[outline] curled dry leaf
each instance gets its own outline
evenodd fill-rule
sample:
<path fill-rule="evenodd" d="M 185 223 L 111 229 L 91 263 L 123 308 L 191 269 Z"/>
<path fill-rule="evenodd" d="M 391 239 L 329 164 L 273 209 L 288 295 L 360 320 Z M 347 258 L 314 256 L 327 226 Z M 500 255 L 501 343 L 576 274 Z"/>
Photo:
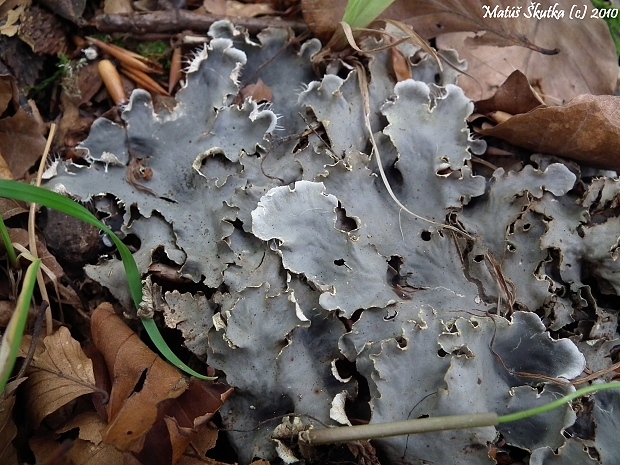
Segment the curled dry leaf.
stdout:
<path fill-rule="evenodd" d="M 112 388 L 107 409 L 109 424 L 102 433 L 103 441 L 116 447 L 121 450 L 130 450 L 138 451 L 142 449 L 144 438 L 157 419 L 159 406 L 164 400 L 178 398 L 187 388 L 187 382 L 177 370 L 163 361 L 142 342 L 139 338 L 115 313 L 111 305 L 104 302 L 92 314 L 91 326 L 94 344 L 103 355 L 112 380 Z"/>
<path fill-rule="evenodd" d="M 93 372 L 92 363 L 86 356 L 77 341 L 71 337 L 69 330 L 62 326 L 57 332 L 43 339 L 45 350 L 41 353 L 35 355 L 28 371 L 28 378 L 25 384 L 29 392 L 29 401 L 28 405 L 29 413 L 36 427 L 45 417 L 80 396 L 91 393 L 95 390 L 95 381 Z"/>
<path fill-rule="evenodd" d="M 200 444 L 205 435 L 209 438 L 213 436 L 212 432 L 206 427 L 206 423 L 213 417 L 233 391 L 231 387 L 222 383 L 214 383 L 201 381 L 194 378 L 190 380 L 188 389 L 179 398 L 167 400 L 160 408 L 157 421 L 149 431 L 145 438 L 142 450 L 135 454 L 140 461 L 152 465 L 166 465 L 179 462 L 192 442 L 196 448 L 196 443 Z M 215 439 L 211 445 L 203 444 L 209 450 L 214 446 Z"/>
<path fill-rule="evenodd" d="M 500 87 L 491 98 L 479 101 L 475 103 L 475 112 L 486 114 L 497 111 L 501 111 L 513 115 L 526 113 L 545 103 L 529 84 L 525 75 L 520 70 L 515 70 Z"/>
<path fill-rule="evenodd" d="M 618 111 L 620 107 L 620 97 L 606 96 L 581 95 L 562 106 L 551 107 L 541 106 L 525 114 L 517 115 L 492 128 L 481 130 L 479 134 L 500 138 L 514 145 L 526 148 L 533 151 L 561 156 L 604 169 L 620 170 L 620 115 Z"/>

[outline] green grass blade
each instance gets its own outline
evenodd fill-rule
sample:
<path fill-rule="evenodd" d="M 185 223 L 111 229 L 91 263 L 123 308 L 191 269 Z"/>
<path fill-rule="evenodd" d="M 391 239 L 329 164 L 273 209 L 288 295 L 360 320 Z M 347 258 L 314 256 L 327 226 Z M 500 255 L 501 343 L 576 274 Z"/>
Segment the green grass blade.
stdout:
<path fill-rule="evenodd" d="M 23 285 L 17 301 L 15 310 L 8 325 L 7 326 L 0 345 L 0 394 L 3 393 L 14 366 L 22 339 L 35 284 L 37 273 L 41 264 L 41 260 L 37 258 L 28 268 L 25 274 Z"/>
<path fill-rule="evenodd" d="M 373 21 L 386 9 L 392 4 L 394 0 L 349 0 L 342 20 L 354 28 L 361 28 L 366 27 Z"/>
<path fill-rule="evenodd" d="M 73 200 L 46 189 L 10 180 L 0 180 L 0 197 L 13 199 L 42 205 L 65 213 L 97 227 L 107 234 L 114 242 L 119 251 L 127 277 L 130 293 L 137 309 L 142 301 L 142 287 L 141 276 L 136 263 L 130 251 L 114 232 L 110 229 L 85 208 Z M 142 319 L 142 323 L 158 350 L 167 360 L 178 368 L 195 377 L 207 380 L 213 378 L 202 375 L 193 370 L 183 363 L 172 351 L 165 342 L 154 322 L 149 319 Z"/>
<path fill-rule="evenodd" d="M 214 380 L 218 377 L 210 377 L 199 374 L 184 364 L 171 350 L 164 340 L 155 322 L 151 319 L 142 319 L 143 325 L 149 336 L 160 352 L 167 360 L 178 368 L 195 377 L 205 380 Z"/>
<path fill-rule="evenodd" d="M 12 267 L 15 267 L 17 263 L 17 257 L 11 240 L 7 229 L 1 216 L 0 217 L 0 235 L 7 251 L 8 258 L 10 263 Z"/>
<path fill-rule="evenodd" d="M 563 406 L 572 401 L 580 397 L 595 393 L 604 390 L 615 390 L 620 389 L 620 382 L 611 382 L 609 383 L 592 385 L 580 389 L 557 400 L 539 407 L 527 410 L 501 416 L 497 419 L 499 423 L 505 423 L 522 420 L 533 416 L 538 415 Z"/>

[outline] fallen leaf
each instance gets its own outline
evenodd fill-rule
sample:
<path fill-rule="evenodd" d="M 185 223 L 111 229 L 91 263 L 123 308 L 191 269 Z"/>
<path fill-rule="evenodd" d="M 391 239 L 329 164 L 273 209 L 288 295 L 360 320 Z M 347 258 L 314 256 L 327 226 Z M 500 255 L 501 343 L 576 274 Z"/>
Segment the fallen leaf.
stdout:
<path fill-rule="evenodd" d="M 272 92 L 270 88 L 259 78 L 255 84 L 250 84 L 246 86 L 242 89 L 240 93 L 242 102 L 251 97 L 253 101 L 258 103 L 265 102 L 272 102 L 273 98 Z"/>
<path fill-rule="evenodd" d="M 59 18 L 52 13 L 36 6 L 32 6 L 22 14 L 20 18 L 21 24 L 18 32 L 19 38 L 30 46 L 35 53 L 40 54 L 44 54 L 56 56 L 67 51 L 68 43 L 64 25 Z"/>
<path fill-rule="evenodd" d="M 0 114 L 3 114 L 7 109 L 11 103 L 15 104 L 18 103 L 19 95 L 19 90 L 17 84 L 15 80 L 12 76 L 4 75 L 0 75 Z"/>
<path fill-rule="evenodd" d="M 122 464 L 124 456 L 129 454 L 117 450 L 114 446 L 102 443 L 101 431 L 107 426 L 95 412 L 86 412 L 72 419 L 68 424 L 56 432 L 61 434 L 77 428 L 79 430 L 77 439 L 75 441 L 73 447 L 67 455 L 67 458 L 75 465 L 95 465 Z"/>
<path fill-rule="evenodd" d="M 207 453 L 209 451 L 215 447 L 218 438 L 219 430 L 212 428 L 207 427 L 201 429 L 199 433 L 191 440 L 192 448 L 203 458 Z"/>
<path fill-rule="evenodd" d="M 526 77 L 521 71 L 515 70 L 500 87 L 491 98 L 479 101 L 475 103 L 475 112 L 486 114 L 495 111 L 502 111 L 514 115 L 526 113 L 545 103 L 542 100 L 529 84 Z"/>
<path fill-rule="evenodd" d="M 72 338 L 67 328 L 61 326 L 56 333 L 43 339 L 45 351 L 38 355 L 36 353 L 28 370 L 28 377 L 26 384 L 29 394 L 28 410 L 35 426 L 39 425 L 44 418 L 80 396 L 91 393 L 95 390 L 95 381 L 92 368 L 92 362 L 84 354 L 78 342 Z"/>
<path fill-rule="evenodd" d="M 415 2 L 403 0 L 396 0 L 378 17 L 382 19 L 393 19 L 411 25 L 417 34 L 426 39 L 434 38 L 445 33 L 466 31 L 477 32 L 483 31 L 486 33 L 476 39 L 476 45 L 484 45 L 504 46 L 517 45 L 540 49 L 547 49 L 548 53 L 553 50 L 537 43 L 526 33 L 531 28 L 530 23 L 537 22 L 524 17 L 525 10 L 517 18 L 498 19 L 485 14 L 488 3 L 483 0 L 419 0 Z M 311 30 L 321 39 L 328 39 L 339 26 L 333 18 L 342 18 L 347 1 L 311 0 L 303 0 L 302 7 L 304 18 Z M 510 11 L 519 6 L 524 10 L 522 0 L 501 1 L 497 8 Z"/>
<path fill-rule="evenodd" d="M 407 58 L 396 48 L 393 48 L 389 51 L 391 52 L 392 66 L 397 83 L 403 81 L 412 77 L 411 67 Z"/>
<path fill-rule="evenodd" d="M 86 6 L 86 0 L 41 0 L 41 3 L 56 14 L 78 25 L 82 25 L 85 21 L 83 20 L 82 15 Z"/>
<path fill-rule="evenodd" d="M 25 11 L 26 5 L 20 5 L 8 11 L 5 20 L 4 24 L 0 28 L 0 34 L 10 37 L 15 35 L 19 30 L 19 24 L 18 24 L 20 17 Z"/>
<path fill-rule="evenodd" d="M 35 86 L 43 76 L 43 72 L 46 60 L 41 60 L 41 57 L 36 55 L 27 45 L 16 37 L 12 38 L 8 38 L 0 36 L 0 59 L 6 67 L 3 73 L 12 76 L 17 82 L 20 88 Z"/>
<path fill-rule="evenodd" d="M 201 381 L 194 378 L 190 380 L 189 387 L 179 398 L 166 401 L 160 410 L 157 422 L 149 432 L 144 442 L 144 447 L 136 455 L 142 462 L 152 465 L 165 465 L 179 461 L 192 441 L 205 430 L 206 423 L 213 417 L 234 390 L 226 384 Z M 165 456 L 162 449 L 165 442 L 169 449 L 170 458 Z"/>
<path fill-rule="evenodd" d="M 516 69 L 521 70 L 528 78 L 529 82 L 539 85 L 541 96 L 549 103 L 562 103 L 578 95 L 588 93 L 599 95 L 614 93 L 618 71 L 616 50 L 608 28 L 604 21 L 596 18 L 570 19 L 569 14 L 575 4 L 570 0 L 542 0 L 530 3 L 514 0 L 490 3 L 484 0 L 420 0 L 415 2 L 396 0 L 379 18 L 396 19 L 412 26 L 416 33 L 427 39 L 436 38 L 437 48 L 454 49 L 469 63 L 468 73 L 473 79 L 461 75 L 459 84 L 470 98 L 477 100 L 490 98 L 502 82 Z M 328 40 L 338 27 L 333 18 L 342 16 L 346 1 L 304 0 L 302 6 L 305 20 L 312 31 L 323 40 Z M 559 19 L 527 17 L 529 7 L 538 4 L 539 11 L 564 11 L 564 17 Z M 513 12 L 520 6 L 518 17 L 500 18 L 489 15 L 485 18 L 486 9 L 496 7 L 503 11 Z M 559 51 L 556 55 L 542 54 L 540 50 L 548 52 Z"/>
<path fill-rule="evenodd" d="M 59 441 L 53 433 L 44 434 L 40 432 L 39 433 L 29 438 L 28 445 L 37 463 L 46 464 L 51 458 L 53 465 L 75 465 L 70 463 L 66 456 L 73 446 L 75 442 L 67 438 L 65 441 Z"/>
<path fill-rule="evenodd" d="M 72 448 L 66 457 L 70 460 L 71 465 L 126 465 L 128 460 L 134 459 L 131 454 L 117 450 L 114 446 L 101 443 L 96 446 L 87 441 L 78 439 L 74 443 Z M 135 461 L 136 465 L 139 462 Z"/>
<path fill-rule="evenodd" d="M 157 420 L 159 404 L 168 399 L 179 397 L 187 388 L 187 382 L 175 368 L 167 364 L 146 346 L 116 314 L 109 303 L 102 303 L 93 313 L 91 321 L 93 340 L 97 348 L 103 355 L 112 379 L 112 388 L 107 409 L 109 424 L 102 433 L 103 441 L 108 444 L 112 444 L 120 450 L 129 450 L 140 451 L 146 434 Z"/>
<path fill-rule="evenodd" d="M 580 95 L 563 106 L 539 107 L 525 114 L 517 115 L 492 128 L 481 130 L 479 134 L 500 138 L 510 143 L 536 152 L 552 154 L 576 160 L 595 167 L 620 171 L 620 112 L 620 97 L 606 96 Z"/>
<path fill-rule="evenodd" d="M 103 9 L 105 14 L 130 14 L 134 12 L 131 0 L 105 0 Z"/>
<path fill-rule="evenodd" d="M 58 127 L 58 140 L 62 141 L 67 147 L 73 148 L 77 146 L 80 142 L 86 138 L 93 121 L 92 117 L 82 115 L 72 99 L 63 92 L 61 95 L 61 104 L 63 111 Z M 100 86 L 101 81 L 97 72 L 97 74 Z"/>
<path fill-rule="evenodd" d="M 555 50 L 543 42 L 539 42 L 529 35 L 532 28 L 531 24 L 538 22 L 525 16 L 526 10 L 529 3 L 525 3 L 521 0 L 504 0 L 490 4 L 483 0 L 422 0 L 414 2 L 398 0 L 380 16 L 386 18 L 397 19 L 411 25 L 419 35 L 427 39 L 437 37 L 443 34 L 454 32 L 483 32 L 472 41 L 472 45 L 490 45 L 502 47 L 516 45 L 551 52 Z M 515 12 L 519 7 L 519 13 L 516 17 L 499 18 L 487 13 L 487 8 L 493 10 L 497 5 L 497 10 Z M 548 0 L 540 0 L 541 8 L 547 8 Z"/>
<path fill-rule="evenodd" d="M 0 114 L 11 114 L 0 120 L 0 151 L 10 170 L 14 179 L 21 179 L 43 153 L 46 141 L 42 134 L 42 130 L 31 115 L 27 114 L 25 110 L 19 105 L 19 96 L 14 78 L 3 74 L 0 78 Z"/>
<path fill-rule="evenodd" d="M 9 179 L 9 180 L 13 179 L 13 176 L 4 158 L 0 152 L 0 179 Z"/>
<path fill-rule="evenodd" d="M 17 458 L 17 453 L 12 443 L 17 434 L 17 428 L 13 420 L 12 416 L 15 400 L 15 396 L 13 395 L 8 397 L 4 397 L 0 402 L 0 463 L 9 464 L 18 463 Z"/>
<path fill-rule="evenodd" d="M 6 220 L 12 217 L 23 213 L 27 213 L 29 211 L 21 203 L 12 199 L 6 199 L 2 198 L 0 201 L 0 214 L 2 214 L 2 219 Z"/>
<path fill-rule="evenodd" d="M 272 15 L 276 13 L 267 3 L 244 3 L 233 0 L 203 0 L 203 7 L 206 11 L 208 13 L 219 16 L 229 16 L 248 18 L 264 15 Z"/>
<path fill-rule="evenodd" d="M 330 39 L 337 27 L 340 27 L 334 18 L 342 18 L 348 0 L 302 0 L 301 4 L 304 20 L 314 35 L 324 42 L 326 42 Z"/>
<path fill-rule="evenodd" d="M 437 46 L 441 48 L 454 48 L 469 64 L 467 72 L 477 80 L 475 81 L 464 76 L 459 77 L 459 84 L 470 98 L 477 100 L 489 98 L 503 81 L 516 69 L 521 70 L 547 103 L 558 104 L 569 100 L 577 95 L 589 93 L 597 95 L 612 94 L 615 88 L 617 75 L 617 57 L 615 47 L 607 26 L 602 20 L 588 17 L 582 20 L 572 20 L 567 17 L 574 3 L 569 0 L 550 1 L 541 1 L 541 8 L 546 8 L 556 3 L 558 9 L 567 12 L 563 19 L 548 19 L 536 20 L 532 18 L 521 24 L 521 32 L 531 41 L 548 49 L 558 49 L 560 53 L 552 56 L 544 55 L 522 47 L 506 47 L 499 50 L 495 47 L 486 45 L 475 48 L 470 47 L 471 33 L 444 34 L 437 37 Z M 494 22 L 500 24 L 511 23 L 512 20 L 504 20 L 495 18 Z"/>
<path fill-rule="evenodd" d="M 204 0 L 202 5 L 206 12 L 215 15 L 222 16 L 226 16 L 226 10 L 227 12 L 226 4 L 226 0 Z"/>
<path fill-rule="evenodd" d="M 36 244 L 38 256 L 42 260 L 42 264 L 50 270 L 58 280 L 64 275 L 64 271 L 53 255 L 49 252 L 44 244 L 37 239 Z M 25 247 L 28 247 L 29 243 L 28 231 L 20 228 L 7 228 L 12 242 L 19 244 Z M 47 276 L 44 272 L 44 275 L 47 279 Z"/>

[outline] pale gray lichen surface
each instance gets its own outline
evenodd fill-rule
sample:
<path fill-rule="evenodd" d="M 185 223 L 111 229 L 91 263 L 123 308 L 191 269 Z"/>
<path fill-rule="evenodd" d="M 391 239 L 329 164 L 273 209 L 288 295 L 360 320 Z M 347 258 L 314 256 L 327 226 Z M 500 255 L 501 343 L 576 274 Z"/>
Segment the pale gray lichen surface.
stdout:
<path fill-rule="evenodd" d="M 580 375 L 586 365 L 603 369 L 611 364 L 618 327 L 605 332 L 608 342 L 587 341 L 590 332 L 566 338 L 588 316 L 603 324 L 617 314 L 620 285 L 619 179 L 607 176 L 582 177 L 579 168 L 539 156 L 526 165 L 497 170 L 488 177 L 477 174 L 471 156 L 484 154 L 485 143 L 472 137 L 465 121 L 474 107 L 454 83 L 456 72 L 444 73 L 441 87 L 434 82 L 437 65 L 414 46 L 401 45 L 405 57 L 415 55 L 412 80 L 395 83 L 390 73 L 388 51 L 369 59 L 371 121 L 388 181 L 399 201 L 425 220 L 407 214 L 392 200 L 379 174 L 376 155 L 371 152 L 356 71 L 316 77 L 310 59 L 321 47 L 315 39 L 297 46 L 283 30 L 265 30 L 254 41 L 224 21 L 211 27 L 211 42 L 197 51 L 174 109 L 157 113 L 147 92 L 136 90 L 122 113 L 122 126 L 100 118 L 81 147 L 89 154 L 87 168 L 66 163 L 46 186 L 85 200 L 102 195 L 114 196 L 125 210 L 121 233 L 137 235 L 142 245 L 135 255 L 143 273 L 157 260 L 203 288 L 202 293 L 165 292 L 160 306 L 166 324 L 181 331 L 188 349 L 207 360 L 236 391 L 220 412 L 225 429 L 243 465 L 258 457 L 270 460 L 284 453 L 284 443 L 271 440 L 274 429 L 288 413 L 315 427 L 349 422 L 343 399 L 359 404 L 368 401 L 371 424 L 432 416 L 494 411 L 503 414 L 542 405 L 574 389 L 564 382 Z M 501 434 L 508 444 L 531 452 L 531 464 L 612 463 L 620 449 L 611 432 L 617 432 L 617 418 L 610 414 L 620 401 L 617 392 L 594 397 L 593 414 L 581 420 L 596 423 L 595 437 L 567 436 L 576 416 L 570 405 L 523 423 L 372 441 L 389 461 L 416 464 L 492 464 L 488 446 Z M 86 271 L 129 307 L 130 301 L 119 262 L 110 260 L 88 267 Z M 233 103 L 241 88 L 261 78 L 274 92 L 271 104 Z M 153 170 L 152 180 L 127 181 L 137 159 Z M 585 350 L 596 344 L 606 353 Z"/>

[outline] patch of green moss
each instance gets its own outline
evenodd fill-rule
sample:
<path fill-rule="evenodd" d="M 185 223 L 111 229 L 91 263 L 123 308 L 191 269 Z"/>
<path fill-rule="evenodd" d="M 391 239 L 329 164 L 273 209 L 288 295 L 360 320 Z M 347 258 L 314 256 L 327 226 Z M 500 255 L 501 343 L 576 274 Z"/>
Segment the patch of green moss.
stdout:
<path fill-rule="evenodd" d="M 165 69 L 169 69 L 170 65 L 170 54 L 168 53 L 170 49 L 169 43 L 162 41 L 152 41 L 150 42 L 141 42 L 136 45 L 136 53 L 161 64 Z"/>

